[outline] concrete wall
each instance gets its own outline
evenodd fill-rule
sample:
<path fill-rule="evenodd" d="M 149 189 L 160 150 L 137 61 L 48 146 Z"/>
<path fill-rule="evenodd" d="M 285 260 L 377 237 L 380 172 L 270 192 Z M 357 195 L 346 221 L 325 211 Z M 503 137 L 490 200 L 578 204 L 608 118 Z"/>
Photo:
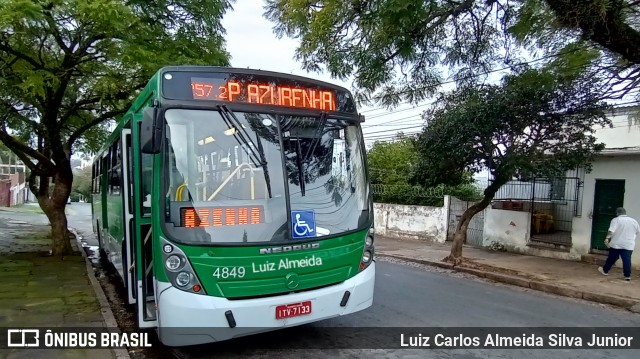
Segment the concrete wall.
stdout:
<path fill-rule="evenodd" d="M 376 233 L 384 236 L 400 238 L 411 238 L 442 243 L 446 242 L 446 238 L 448 223 L 449 199 L 446 195 L 444 207 L 433 207 L 389 204 L 379 203 L 374 203 L 375 225 L 375 229 Z"/>
<path fill-rule="evenodd" d="M 496 209 L 489 206 L 486 211 L 483 235 L 483 246 L 487 247 L 491 246 L 494 241 L 500 243 L 507 251 L 529 255 L 571 260 L 580 260 L 582 255 L 572 248 L 569 252 L 558 251 L 535 247 L 528 246 L 531 234 L 531 217 L 529 212 Z"/>
<path fill-rule="evenodd" d="M 530 237 L 531 217 L 529 212 L 495 209 L 490 206 L 486 209 L 483 233 L 483 244 L 485 247 L 489 246 L 494 242 L 498 242 L 503 245 L 506 250 L 516 252 L 523 252 Z"/>
<path fill-rule="evenodd" d="M 640 221 L 640 155 L 632 155 L 628 156 L 602 156 L 594 163 L 592 172 L 585 175 L 583 205 L 578 217 L 574 218 L 573 223 L 572 237 L 573 249 L 580 253 L 585 254 L 589 253 L 591 246 L 591 239 L 592 219 L 596 179 L 625 179 L 625 186 L 624 205 L 628 215 Z M 640 269 L 640 238 L 636 238 L 636 244 L 632 260 L 634 268 Z"/>

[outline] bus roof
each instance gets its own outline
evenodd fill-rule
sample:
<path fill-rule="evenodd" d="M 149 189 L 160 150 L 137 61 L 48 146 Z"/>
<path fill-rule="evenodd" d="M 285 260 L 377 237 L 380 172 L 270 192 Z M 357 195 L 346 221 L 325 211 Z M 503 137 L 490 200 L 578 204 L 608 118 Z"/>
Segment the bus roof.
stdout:
<path fill-rule="evenodd" d="M 255 75 L 259 75 L 277 77 L 306 82 L 315 84 L 320 86 L 332 88 L 350 93 L 351 91 L 344 87 L 328 82 L 315 79 L 311 77 L 302 76 L 267 70 L 245 68 L 241 68 L 218 66 L 201 66 L 181 65 L 179 66 L 166 66 L 159 69 L 153 77 L 157 77 L 166 72 L 219 72 L 224 73 L 224 72 L 240 74 Z"/>

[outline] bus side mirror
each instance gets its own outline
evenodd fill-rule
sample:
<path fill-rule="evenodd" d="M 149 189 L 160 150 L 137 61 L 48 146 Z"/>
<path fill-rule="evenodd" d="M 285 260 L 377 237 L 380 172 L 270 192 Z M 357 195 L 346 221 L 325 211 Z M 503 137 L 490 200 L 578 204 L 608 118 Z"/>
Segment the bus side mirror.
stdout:
<path fill-rule="evenodd" d="M 157 107 L 153 106 L 154 107 L 148 107 L 144 109 L 140 132 L 140 139 L 141 149 L 143 153 L 152 154 L 159 154 L 162 141 L 162 122 L 158 117 Z"/>

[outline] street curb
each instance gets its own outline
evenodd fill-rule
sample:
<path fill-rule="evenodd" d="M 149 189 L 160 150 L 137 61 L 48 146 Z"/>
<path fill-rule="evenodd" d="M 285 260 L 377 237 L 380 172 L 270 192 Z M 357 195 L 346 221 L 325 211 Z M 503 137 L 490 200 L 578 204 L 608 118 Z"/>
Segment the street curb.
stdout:
<path fill-rule="evenodd" d="M 421 264 L 443 268 L 474 275 L 478 277 L 516 286 L 522 287 L 553 294 L 585 300 L 598 303 L 611 305 L 625 309 L 635 313 L 640 313 L 640 300 L 635 299 L 585 291 L 581 291 L 567 286 L 558 285 L 531 280 L 526 278 L 470 268 L 455 266 L 449 263 L 444 262 L 412 258 L 398 255 L 385 254 L 377 252 L 377 255 L 381 257 L 388 257 Z"/>
<path fill-rule="evenodd" d="M 107 298 L 95 275 L 91 262 L 82 246 L 80 239 L 81 237 L 74 228 L 68 228 L 75 235 L 77 247 L 85 260 L 86 268 L 89 279 L 100 305 L 103 318 L 107 328 L 112 332 L 121 333 L 119 327 L 111 309 Z M 117 359 L 131 359 L 128 350 L 121 348 L 111 348 Z"/>

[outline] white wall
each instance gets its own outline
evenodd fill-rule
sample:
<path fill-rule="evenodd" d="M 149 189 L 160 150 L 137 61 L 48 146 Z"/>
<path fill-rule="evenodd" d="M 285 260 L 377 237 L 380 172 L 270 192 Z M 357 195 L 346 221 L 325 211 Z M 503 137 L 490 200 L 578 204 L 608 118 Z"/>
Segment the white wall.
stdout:
<path fill-rule="evenodd" d="M 572 242 L 575 250 L 584 254 L 589 253 L 591 245 L 591 237 L 593 206 L 594 202 L 595 182 L 596 179 L 625 179 L 625 186 L 624 205 L 628 215 L 640 221 L 640 155 L 633 155 L 629 156 L 602 156 L 594 163 L 592 172 L 585 175 L 583 204 L 582 210 L 577 214 L 581 216 L 573 219 Z M 632 262 L 634 267 L 640 269 L 640 238 L 637 238 Z"/>
<path fill-rule="evenodd" d="M 495 209 L 490 206 L 486 208 L 483 235 L 483 246 L 489 246 L 494 242 L 499 242 L 509 251 L 522 252 L 528 241 L 530 236 L 531 218 L 529 211 L 518 211 Z"/>
<path fill-rule="evenodd" d="M 615 148 L 634 147 L 640 145 L 640 126 L 636 125 L 633 118 L 634 114 L 640 114 L 640 108 L 630 108 L 632 109 L 619 110 L 608 115 L 612 122 L 613 128 L 606 128 L 596 127 L 595 135 L 598 141 L 606 143 L 606 148 Z"/>
<path fill-rule="evenodd" d="M 538 256 L 570 260 L 580 260 L 582 255 L 572 248 L 569 252 L 560 251 L 528 246 L 531 234 L 531 214 L 527 211 L 518 211 L 495 209 L 490 206 L 486 209 L 483 237 L 483 246 L 488 247 L 494 242 L 502 244 L 507 251 L 512 252 Z"/>
<path fill-rule="evenodd" d="M 375 227 L 376 234 L 390 237 L 403 238 L 411 238 L 443 243 L 446 241 L 447 228 L 448 223 L 449 199 L 446 195 L 444 207 L 433 207 L 374 203 Z"/>

